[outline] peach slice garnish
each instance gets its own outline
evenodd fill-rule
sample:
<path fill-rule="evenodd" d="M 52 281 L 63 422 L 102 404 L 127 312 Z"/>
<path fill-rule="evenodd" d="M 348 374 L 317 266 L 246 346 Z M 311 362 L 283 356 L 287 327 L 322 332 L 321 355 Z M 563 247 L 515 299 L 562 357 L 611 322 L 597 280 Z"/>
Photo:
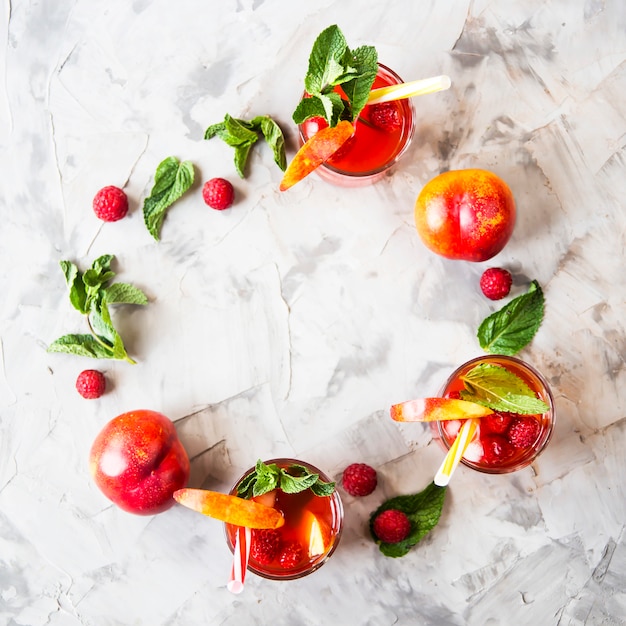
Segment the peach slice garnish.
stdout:
<path fill-rule="evenodd" d="M 282 192 L 286 190 L 307 176 L 333 155 L 354 133 L 354 127 L 350 122 L 343 120 L 333 127 L 322 128 L 302 145 L 287 168 L 279 187 Z"/>
<path fill-rule="evenodd" d="M 492 414 L 492 410 L 476 403 L 462 400 L 434 397 L 436 398 L 422 398 L 401 403 L 391 406 L 390 413 L 393 420 L 403 422 L 457 420 L 482 417 Z"/>
<path fill-rule="evenodd" d="M 304 511 L 302 523 L 305 529 L 305 543 L 308 543 L 308 553 L 310 558 L 322 555 L 327 551 L 330 546 L 331 536 L 331 530 L 328 524 L 310 511 Z"/>
<path fill-rule="evenodd" d="M 256 529 L 275 529 L 284 525 L 283 513 L 275 509 L 253 501 L 217 492 L 207 490 L 186 488 L 175 491 L 173 495 L 177 502 L 195 511 L 233 525 Z"/>

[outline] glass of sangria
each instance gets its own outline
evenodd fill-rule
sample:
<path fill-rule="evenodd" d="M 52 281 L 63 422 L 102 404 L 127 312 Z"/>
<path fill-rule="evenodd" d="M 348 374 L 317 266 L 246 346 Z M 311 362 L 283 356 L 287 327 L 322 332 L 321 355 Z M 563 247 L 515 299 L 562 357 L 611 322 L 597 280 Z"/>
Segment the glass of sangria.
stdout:
<path fill-rule="evenodd" d="M 320 177 L 331 183 L 347 187 L 359 186 L 372 183 L 382 178 L 398 161 L 408 148 L 413 136 L 415 121 L 415 113 L 410 97 L 398 100 L 365 106 L 355 122 L 355 133 L 336 153 L 316 170 Z M 375 89 L 403 83 L 401 77 L 388 67 L 379 63 L 377 75 L 372 86 Z M 329 124 L 321 117 L 314 117 L 304 121 L 299 127 L 300 140 L 302 144 Z M 334 89 L 341 94 L 341 86 Z"/>
<path fill-rule="evenodd" d="M 544 449 L 551 438 L 555 421 L 555 409 L 553 397 L 547 382 L 541 374 L 530 365 L 515 357 L 496 355 L 476 357 L 462 365 L 452 373 L 441 389 L 439 395 L 445 398 L 458 398 L 465 385 L 461 378 L 477 366 L 484 364 L 500 366 L 519 377 L 549 408 L 544 413 L 531 415 L 496 410 L 493 414 L 477 419 L 478 425 L 473 438 L 460 461 L 466 466 L 481 472 L 493 474 L 502 474 L 519 470 L 531 464 Z M 434 435 L 442 442 L 446 449 L 450 449 L 464 420 L 444 420 L 433 422 Z"/>
<path fill-rule="evenodd" d="M 266 530 L 252 530 L 250 556 L 247 569 L 261 577 L 276 580 L 293 580 L 308 575 L 320 568 L 330 557 L 338 546 L 343 526 L 343 506 L 337 489 L 327 496 L 316 495 L 310 488 L 296 493 L 288 493 L 279 488 L 250 499 L 282 511 L 285 523 L 278 529 Z M 299 476 L 304 470 L 310 474 L 316 474 L 323 483 L 332 484 L 329 478 L 315 466 L 305 462 L 289 458 L 279 458 L 264 462 L 268 466 L 275 465 L 292 475 Z M 225 524 L 226 541 L 230 550 L 234 553 L 238 526 Z M 253 466 L 236 483 L 229 495 L 237 495 L 248 478 L 256 470 Z"/>

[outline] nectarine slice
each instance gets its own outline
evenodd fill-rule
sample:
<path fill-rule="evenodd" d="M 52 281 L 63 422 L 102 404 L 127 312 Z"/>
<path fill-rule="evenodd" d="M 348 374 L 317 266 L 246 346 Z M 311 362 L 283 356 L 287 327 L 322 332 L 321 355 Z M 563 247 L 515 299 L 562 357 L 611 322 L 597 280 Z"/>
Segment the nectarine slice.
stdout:
<path fill-rule="evenodd" d="M 477 418 L 492 414 L 492 410 L 477 403 L 461 400 L 435 397 L 417 399 L 394 405 L 390 409 L 391 416 L 395 421 L 406 422 L 422 421 L 423 422 Z"/>
<path fill-rule="evenodd" d="M 191 509 L 229 524 L 256 529 L 275 529 L 284 525 L 284 515 L 278 510 L 253 501 L 213 491 L 198 489 L 185 488 L 174 492 L 174 499 L 179 503 Z"/>
<path fill-rule="evenodd" d="M 326 127 L 320 130 L 303 144 L 287 168 L 280 184 L 280 190 L 285 191 L 308 175 L 333 155 L 354 133 L 354 127 L 350 122 L 343 120 L 333 127 Z"/>
<path fill-rule="evenodd" d="M 305 529 L 305 538 L 308 534 L 308 553 L 310 558 L 322 555 L 327 551 L 330 546 L 331 532 L 329 525 L 310 511 L 304 511 L 302 523 Z"/>

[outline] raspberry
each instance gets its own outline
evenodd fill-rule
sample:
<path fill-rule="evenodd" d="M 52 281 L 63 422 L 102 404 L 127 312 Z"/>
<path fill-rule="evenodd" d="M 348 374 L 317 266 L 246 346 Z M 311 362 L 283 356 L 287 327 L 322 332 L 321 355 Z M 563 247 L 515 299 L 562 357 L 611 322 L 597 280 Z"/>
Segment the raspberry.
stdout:
<path fill-rule="evenodd" d="M 98 191 L 93 200 L 93 210 L 98 218 L 106 222 L 114 222 L 123 218 L 128 213 L 128 200 L 126 194 L 120 188 L 113 186 L 107 186 Z"/>
<path fill-rule="evenodd" d="M 515 419 L 508 430 L 508 439 L 513 447 L 518 448 L 529 448 L 536 440 L 540 431 L 540 425 L 536 417 L 528 416 L 521 416 Z"/>
<path fill-rule="evenodd" d="M 234 198 L 234 189 L 231 183 L 225 179 L 221 178 L 214 178 L 209 180 L 204 184 L 202 192 L 203 198 L 206 204 L 212 208 L 218 210 L 223 210 L 228 208 L 233 204 Z"/>
<path fill-rule="evenodd" d="M 507 296 L 510 291 L 512 283 L 512 276 L 506 269 L 500 268 L 490 268 L 485 270 L 480 279 L 480 287 L 484 295 L 491 300 L 498 300 Z"/>
<path fill-rule="evenodd" d="M 483 446 L 484 461 L 488 464 L 499 464 L 504 462 L 510 458 L 514 453 L 514 449 L 507 439 L 500 435 L 492 434 L 481 437 L 481 442 Z"/>
<path fill-rule="evenodd" d="M 259 563 L 263 565 L 267 565 L 275 559 L 278 553 L 280 546 L 280 536 L 279 530 L 271 529 L 265 530 L 254 530 L 252 534 L 252 539 L 250 551 L 251 556 Z"/>
<path fill-rule="evenodd" d="M 294 569 L 302 560 L 304 552 L 302 546 L 297 542 L 293 542 L 286 545 L 281 551 L 278 557 L 278 561 L 280 566 L 285 569 Z"/>
<path fill-rule="evenodd" d="M 388 132 L 393 132 L 401 127 L 402 122 L 399 108 L 394 102 L 386 102 L 377 104 L 371 105 L 369 115 L 371 123 L 378 129 Z"/>
<path fill-rule="evenodd" d="M 374 533 L 379 540 L 385 543 L 397 543 L 404 540 L 409 534 L 411 527 L 411 522 L 405 513 L 395 509 L 389 509 L 382 512 L 374 519 L 373 526 Z"/>
<path fill-rule="evenodd" d="M 446 398 L 451 399 L 461 400 L 461 395 L 460 391 L 451 391 L 446 394 Z"/>
<path fill-rule="evenodd" d="M 90 399 L 97 399 L 104 394 L 106 386 L 106 380 L 104 376 L 100 371 L 94 370 L 83 370 L 78 376 L 76 382 L 76 389 L 83 398 Z"/>
<path fill-rule="evenodd" d="M 373 492 L 377 485 L 377 472 L 371 467 L 362 463 L 355 463 L 348 466 L 344 471 L 342 481 L 343 487 L 347 493 L 353 496 L 367 496 Z"/>
<path fill-rule="evenodd" d="M 514 414 L 503 412 L 504 413 L 496 412 L 480 419 L 480 424 L 481 432 L 496 434 L 505 434 L 507 431 L 512 421 Z"/>

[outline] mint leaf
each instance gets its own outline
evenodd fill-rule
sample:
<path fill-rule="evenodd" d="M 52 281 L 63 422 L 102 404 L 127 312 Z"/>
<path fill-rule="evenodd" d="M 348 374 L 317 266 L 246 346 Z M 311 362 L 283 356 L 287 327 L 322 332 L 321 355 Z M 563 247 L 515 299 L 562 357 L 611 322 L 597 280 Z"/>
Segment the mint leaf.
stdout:
<path fill-rule="evenodd" d="M 310 488 L 315 495 L 322 497 L 331 495 L 334 491 L 334 484 L 321 481 L 318 474 L 309 472 L 307 468 L 298 464 L 292 464 L 286 469 L 280 468 L 275 464 L 266 465 L 258 459 L 254 471 L 248 475 L 237 485 L 236 490 L 239 497 L 248 499 L 252 497 L 262 495 L 277 488 L 288 494 L 298 493 Z"/>
<path fill-rule="evenodd" d="M 477 334 L 480 345 L 485 351 L 494 354 L 515 355 L 529 343 L 536 333 L 543 319 L 544 311 L 544 296 L 538 282 L 533 280 L 527 293 L 517 297 L 503 307 L 486 318 L 479 326 Z"/>
<path fill-rule="evenodd" d="M 315 41 L 309 59 L 308 71 L 305 80 L 305 88 L 308 93 L 313 94 L 323 93 L 324 89 L 337 84 L 336 80 L 346 73 L 345 64 L 345 56 L 348 49 L 347 43 L 343 34 L 336 24 L 323 30 Z"/>
<path fill-rule="evenodd" d="M 126 283 L 115 283 L 105 288 L 104 293 L 105 301 L 109 304 L 120 303 L 129 304 L 144 305 L 149 301 L 143 291 L 133 285 Z"/>
<path fill-rule="evenodd" d="M 374 511 L 370 517 L 370 532 L 373 538 L 379 545 L 379 549 L 385 556 L 394 557 L 402 557 L 437 525 L 442 511 L 447 487 L 439 487 L 432 482 L 422 491 L 416 494 L 397 496 L 386 501 Z M 376 538 L 373 529 L 373 523 L 378 514 L 388 509 L 398 509 L 407 515 L 411 523 L 411 531 L 407 538 L 400 542 L 393 544 L 382 542 Z"/>
<path fill-rule="evenodd" d="M 367 103 L 371 89 L 378 71 L 378 57 L 376 49 L 371 46 L 363 46 L 354 51 L 354 62 L 357 72 L 357 76 L 342 86 L 351 104 L 351 115 L 352 119 L 356 119 Z"/>
<path fill-rule="evenodd" d="M 112 349 L 108 348 L 97 341 L 92 335 L 86 334 L 70 334 L 61 337 L 50 344 L 47 351 L 51 353 L 63 353 L 94 358 L 114 358 Z"/>
<path fill-rule="evenodd" d="M 283 134 L 281 129 L 275 121 L 269 116 L 258 116 L 251 121 L 254 126 L 259 125 L 265 140 L 271 148 L 273 152 L 274 160 L 281 170 L 285 171 L 287 164 L 286 159 L 285 142 Z"/>
<path fill-rule="evenodd" d="M 75 264 L 69 261 L 61 260 L 60 264 L 67 283 L 70 289 L 70 301 L 75 309 L 84 314 L 87 312 L 87 296 L 81 274 Z"/>
<path fill-rule="evenodd" d="M 541 414 L 549 410 L 548 404 L 537 398 L 535 392 L 518 376 L 504 367 L 495 364 L 483 363 L 476 366 L 461 377 L 466 388 L 461 394 L 462 399 L 480 404 L 494 410 L 524 414 Z"/>
<path fill-rule="evenodd" d="M 316 482 L 310 487 L 311 491 L 318 497 L 327 497 L 333 494 L 335 490 L 335 482 L 325 482 L 318 478 Z"/>
<path fill-rule="evenodd" d="M 207 141 L 216 136 L 235 149 L 234 159 L 235 169 L 241 178 L 245 178 L 245 168 L 251 148 L 259 139 L 261 134 L 272 150 L 276 164 L 284 171 L 286 167 L 286 157 L 284 136 L 280 127 L 270 116 L 258 116 L 249 121 L 235 118 L 226 114 L 223 122 L 211 125 L 206 129 L 204 137 Z"/>
<path fill-rule="evenodd" d="M 298 493 L 311 487 L 318 481 L 318 475 L 314 474 L 301 477 L 294 477 L 287 473 L 283 472 L 280 481 L 280 488 L 286 493 Z"/>
<path fill-rule="evenodd" d="M 149 196 L 144 201 L 143 209 L 144 221 L 150 234 L 158 241 L 160 237 L 160 230 L 168 208 L 176 201 L 192 186 L 194 179 L 194 168 L 190 161 L 181 162 L 174 156 L 167 158 L 160 163 L 156 171 L 154 185 Z"/>

